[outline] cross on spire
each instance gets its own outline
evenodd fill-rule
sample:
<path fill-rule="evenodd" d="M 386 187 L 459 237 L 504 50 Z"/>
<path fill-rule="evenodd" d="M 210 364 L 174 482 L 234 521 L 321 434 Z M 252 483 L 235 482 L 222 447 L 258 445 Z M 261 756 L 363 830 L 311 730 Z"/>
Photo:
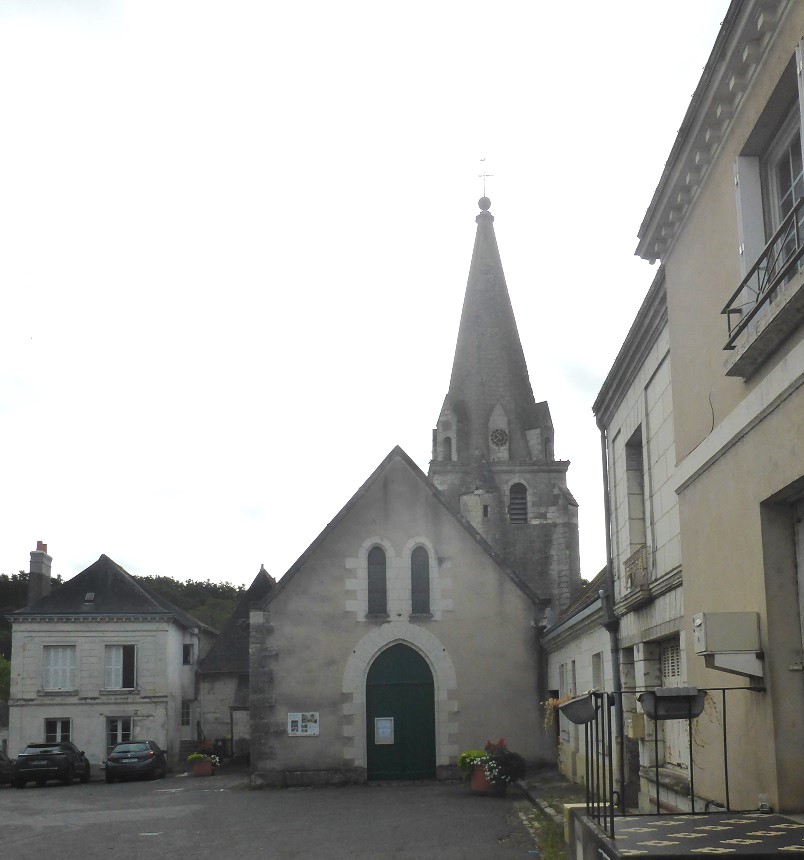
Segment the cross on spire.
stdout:
<path fill-rule="evenodd" d="M 489 174 L 486 172 L 485 157 L 480 159 L 483 172 L 477 176 L 483 180 L 483 196 L 486 197 L 486 179 L 494 176 L 493 174 Z"/>

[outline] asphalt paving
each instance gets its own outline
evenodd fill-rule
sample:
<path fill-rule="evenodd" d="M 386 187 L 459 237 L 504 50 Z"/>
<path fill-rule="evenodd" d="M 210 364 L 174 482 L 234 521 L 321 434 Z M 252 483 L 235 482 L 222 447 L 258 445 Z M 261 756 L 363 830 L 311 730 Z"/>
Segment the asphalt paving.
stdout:
<path fill-rule="evenodd" d="M 157 782 L 75 784 L 0 790 L 0 859 L 27 860 L 56 857 L 60 860 L 167 858 L 262 860 L 336 860 L 340 858 L 414 860 L 435 857 L 450 860 L 501 860 L 539 856 L 536 844 L 520 813 L 531 808 L 524 795 L 513 789 L 506 798 L 475 797 L 459 782 L 433 782 L 351 786 L 338 788 L 250 789 L 247 773 L 220 769 L 214 777 L 200 778 L 175 774 Z"/>

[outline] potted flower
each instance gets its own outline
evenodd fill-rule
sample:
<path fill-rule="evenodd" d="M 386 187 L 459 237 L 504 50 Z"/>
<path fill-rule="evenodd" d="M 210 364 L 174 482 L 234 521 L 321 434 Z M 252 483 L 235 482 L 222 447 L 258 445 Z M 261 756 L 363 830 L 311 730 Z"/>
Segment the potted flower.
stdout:
<path fill-rule="evenodd" d="M 467 750 L 459 756 L 458 763 L 468 778 L 471 792 L 479 795 L 504 796 L 510 783 L 522 779 L 525 774 L 525 761 L 520 755 L 509 750 L 504 739 L 500 739 L 496 742 L 488 740 L 484 750 Z"/>
<path fill-rule="evenodd" d="M 203 752 L 195 752 L 188 756 L 187 762 L 191 765 L 194 776 L 210 776 L 214 774 L 215 768 L 220 765 L 220 761 L 218 757 L 214 755 L 209 755 Z"/>

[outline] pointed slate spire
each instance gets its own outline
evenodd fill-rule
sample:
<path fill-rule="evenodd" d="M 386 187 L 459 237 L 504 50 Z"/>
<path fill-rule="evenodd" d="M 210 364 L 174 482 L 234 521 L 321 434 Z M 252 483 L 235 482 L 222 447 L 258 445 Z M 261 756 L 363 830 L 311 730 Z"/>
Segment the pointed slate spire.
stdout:
<path fill-rule="evenodd" d="M 546 403 L 536 404 L 505 279 L 493 225 L 494 218 L 489 211 L 491 201 L 484 196 L 479 202 L 481 212 L 476 216 L 477 229 L 460 324 L 449 389 L 441 415 L 452 417 L 455 427 L 455 462 L 465 463 L 494 459 L 495 448 L 489 437 L 497 416 L 504 415 L 505 420 L 499 428 L 506 433 L 507 459 L 521 461 L 533 459 L 526 435 L 527 430 L 552 427 Z M 497 434 L 497 442 L 506 438 L 501 434 Z"/>

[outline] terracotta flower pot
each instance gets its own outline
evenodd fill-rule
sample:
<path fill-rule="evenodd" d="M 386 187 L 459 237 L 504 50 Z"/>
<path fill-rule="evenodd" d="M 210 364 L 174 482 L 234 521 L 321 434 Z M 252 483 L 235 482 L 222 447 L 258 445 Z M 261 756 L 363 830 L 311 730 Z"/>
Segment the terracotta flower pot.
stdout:
<path fill-rule="evenodd" d="M 486 776 L 482 765 L 475 765 L 472 770 L 470 777 L 470 790 L 472 794 L 500 797 L 505 796 L 507 789 L 507 782 L 492 783 Z"/>
<path fill-rule="evenodd" d="M 193 775 L 198 777 L 205 776 L 212 776 L 214 772 L 214 769 L 212 761 L 208 759 L 193 760 L 192 767 Z"/>

